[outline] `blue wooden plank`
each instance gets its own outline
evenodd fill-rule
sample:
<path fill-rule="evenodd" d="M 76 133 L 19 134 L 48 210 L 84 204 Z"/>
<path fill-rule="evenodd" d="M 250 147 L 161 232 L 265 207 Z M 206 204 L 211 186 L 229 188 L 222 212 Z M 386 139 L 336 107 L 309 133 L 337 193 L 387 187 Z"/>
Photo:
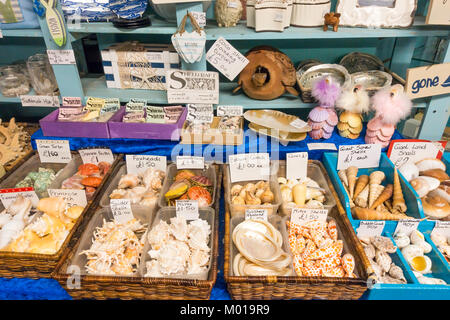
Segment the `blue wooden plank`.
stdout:
<path fill-rule="evenodd" d="M 416 38 L 401 38 L 396 40 L 396 42 L 391 62 L 390 67 L 391 70 L 399 75 L 404 78 L 406 77 L 406 69 L 410 66 L 413 55 L 416 42 Z"/>

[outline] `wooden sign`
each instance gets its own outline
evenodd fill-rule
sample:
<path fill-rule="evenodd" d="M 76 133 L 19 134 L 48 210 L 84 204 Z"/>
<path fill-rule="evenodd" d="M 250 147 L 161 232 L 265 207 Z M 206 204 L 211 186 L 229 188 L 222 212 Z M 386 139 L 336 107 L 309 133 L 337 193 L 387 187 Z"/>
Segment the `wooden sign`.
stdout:
<path fill-rule="evenodd" d="M 406 92 L 409 97 L 413 99 L 450 93 L 450 63 L 446 63 L 442 64 L 437 64 L 429 66 L 408 69 L 406 79 Z"/>
<path fill-rule="evenodd" d="M 448 0 L 431 0 L 430 4 L 429 5 L 428 13 L 426 19 L 426 24 L 439 25 L 450 25 L 450 1 Z"/>

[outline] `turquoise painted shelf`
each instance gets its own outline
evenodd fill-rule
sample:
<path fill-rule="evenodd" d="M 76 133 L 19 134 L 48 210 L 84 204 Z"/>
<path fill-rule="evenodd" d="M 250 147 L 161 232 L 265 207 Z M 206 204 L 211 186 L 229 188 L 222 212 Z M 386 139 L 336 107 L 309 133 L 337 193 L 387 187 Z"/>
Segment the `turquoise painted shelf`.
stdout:
<path fill-rule="evenodd" d="M 3 96 L 0 92 L 0 103 L 21 103 L 21 101 L 20 97 L 7 97 Z M 31 91 L 26 95 L 35 95 L 35 93 L 33 89 L 31 89 Z"/>
<path fill-rule="evenodd" d="M 1 32 L 4 38 L 7 37 L 13 37 L 42 38 L 43 36 L 41 29 L 17 29 L 15 30 L 1 30 Z"/>

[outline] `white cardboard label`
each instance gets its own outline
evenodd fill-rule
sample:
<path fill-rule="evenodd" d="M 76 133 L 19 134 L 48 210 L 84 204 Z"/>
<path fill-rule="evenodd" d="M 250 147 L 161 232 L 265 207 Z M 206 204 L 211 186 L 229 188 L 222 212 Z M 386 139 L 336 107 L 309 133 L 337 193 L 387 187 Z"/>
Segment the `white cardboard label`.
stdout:
<path fill-rule="evenodd" d="M 86 207 L 87 203 L 86 195 L 85 190 L 71 189 L 47 189 L 48 193 L 50 197 L 60 197 L 65 199 L 70 206 L 77 206 Z"/>
<path fill-rule="evenodd" d="M 206 13 L 204 12 L 197 12 L 191 11 L 191 13 L 194 17 L 200 27 L 203 28 L 206 26 Z"/>
<path fill-rule="evenodd" d="M 81 97 L 62 97 L 62 106 L 65 107 L 78 107 L 82 106 L 82 104 Z"/>
<path fill-rule="evenodd" d="M 227 7 L 230 8 L 237 8 L 238 6 L 239 5 L 235 2 L 229 1 L 227 1 Z"/>
<path fill-rule="evenodd" d="M 118 223 L 125 223 L 133 219 L 134 217 L 131 207 L 131 203 L 130 199 L 111 199 L 110 202 L 110 207 L 114 217 L 114 220 Z"/>
<path fill-rule="evenodd" d="M 308 143 L 307 145 L 309 150 L 337 150 L 336 145 L 333 143 Z"/>
<path fill-rule="evenodd" d="M 432 233 L 437 233 L 443 235 L 447 237 L 447 240 L 450 236 L 450 221 L 441 221 L 437 220 L 434 227 L 432 231 Z"/>
<path fill-rule="evenodd" d="M 141 155 L 126 155 L 126 161 L 127 173 L 138 174 L 144 172 L 149 168 L 152 168 L 156 170 L 160 170 L 166 173 L 167 159 L 165 156 Z"/>
<path fill-rule="evenodd" d="M 258 220 L 267 221 L 268 219 L 268 210 L 266 209 L 246 209 L 245 212 L 245 220 Z"/>
<path fill-rule="evenodd" d="M 275 13 L 274 17 L 274 21 L 277 22 L 283 22 L 284 18 L 284 15 L 281 11 L 281 13 L 279 12 L 277 13 Z"/>
<path fill-rule="evenodd" d="M 300 208 L 293 208 L 291 214 L 291 222 L 292 222 L 298 225 L 302 225 L 308 222 L 313 220 L 326 221 L 327 219 L 328 214 L 328 210 L 324 209 L 320 209 Z"/>
<path fill-rule="evenodd" d="M 213 112 L 213 105 L 211 104 L 189 104 L 187 105 L 188 111 L 186 119 L 186 120 L 190 122 L 197 123 L 212 123 L 214 115 Z"/>
<path fill-rule="evenodd" d="M 379 167 L 379 163 L 381 154 L 381 145 L 377 144 L 363 144 L 361 145 L 342 145 L 339 147 L 338 158 L 337 170 L 344 170 L 351 166 L 355 166 L 359 168 L 370 168 Z"/>
<path fill-rule="evenodd" d="M 37 207 L 39 200 L 39 199 L 36 193 L 32 187 L 28 187 L 30 188 L 23 188 L 1 189 L 0 192 L 0 199 L 4 207 L 7 208 L 14 202 L 19 195 L 30 200 L 32 203 L 33 207 Z"/>
<path fill-rule="evenodd" d="M 70 145 L 68 140 L 47 140 L 37 139 L 36 144 L 41 163 L 67 163 L 71 161 L 72 155 L 70 149 Z"/>
<path fill-rule="evenodd" d="M 307 124 L 306 122 L 300 119 L 296 119 L 290 123 L 290 125 L 296 128 L 300 129 L 304 128 Z"/>
<path fill-rule="evenodd" d="M 50 62 L 50 64 L 55 65 L 59 64 L 59 65 L 63 64 L 64 65 L 76 64 L 75 58 L 73 50 L 47 50 L 47 54 Z"/>
<path fill-rule="evenodd" d="M 60 105 L 59 97 L 57 96 L 49 96 L 27 95 L 21 95 L 20 97 L 22 106 L 25 107 L 59 107 Z"/>
<path fill-rule="evenodd" d="M 177 168 L 178 169 L 204 169 L 205 164 L 204 163 L 204 157 L 194 156 L 177 156 L 176 160 Z"/>
<path fill-rule="evenodd" d="M 238 154 L 229 156 L 229 163 L 231 179 L 232 183 L 241 181 L 262 180 L 268 180 L 270 173 L 270 161 L 268 153 L 249 153 L 245 154 Z"/>
<path fill-rule="evenodd" d="M 398 168 L 405 164 L 410 163 L 414 164 L 419 161 L 426 158 L 436 158 L 442 146 L 440 143 L 430 142 L 422 141 L 424 142 L 417 141 L 412 142 L 393 142 L 390 152 L 389 158 L 397 168 Z"/>
<path fill-rule="evenodd" d="M 360 225 L 356 230 L 357 236 L 360 237 L 367 237 L 380 236 L 382 233 L 385 226 L 385 221 L 379 221 L 373 220 L 375 221 L 360 221 Z"/>
<path fill-rule="evenodd" d="M 294 153 L 290 153 L 286 154 L 286 179 L 295 179 L 306 178 L 307 176 L 308 156 L 308 152 L 298 152 Z"/>
<path fill-rule="evenodd" d="M 206 55 L 206 60 L 218 70 L 226 77 L 232 82 L 236 77 L 245 67 L 249 62 L 249 60 L 232 46 L 231 44 L 222 37 L 219 37 L 217 40 L 208 51 Z"/>
<path fill-rule="evenodd" d="M 218 105 L 216 111 L 217 116 L 221 117 L 226 116 L 242 116 L 243 114 L 243 106 L 237 105 Z"/>
<path fill-rule="evenodd" d="M 199 218 L 198 204 L 198 200 L 176 200 L 176 215 L 179 217 L 183 217 L 187 220 L 195 220 Z"/>
<path fill-rule="evenodd" d="M 96 164 L 96 165 L 101 162 L 106 162 L 111 164 L 114 162 L 114 158 L 112 152 L 109 148 L 97 148 L 93 149 L 82 149 L 78 150 L 84 164 L 89 163 Z"/>
<path fill-rule="evenodd" d="M 403 233 L 407 235 L 408 237 L 415 229 L 416 231 L 421 220 L 419 219 L 408 219 L 406 220 L 400 220 L 397 224 L 394 234 L 395 235 L 398 233 Z"/>
<path fill-rule="evenodd" d="M 212 104 L 219 104 L 219 76 L 217 72 L 200 71 L 178 70 L 172 69 L 166 72 L 167 86 L 167 93 L 168 103 L 179 103 L 184 104 L 189 103 Z"/>

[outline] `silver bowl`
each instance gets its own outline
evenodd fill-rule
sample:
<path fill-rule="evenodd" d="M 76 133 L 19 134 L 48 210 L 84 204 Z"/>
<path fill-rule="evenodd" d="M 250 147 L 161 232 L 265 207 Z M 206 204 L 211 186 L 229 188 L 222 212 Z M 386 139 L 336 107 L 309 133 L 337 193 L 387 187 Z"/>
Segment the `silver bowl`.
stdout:
<path fill-rule="evenodd" d="M 369 71 L 357 72 L 350 75 L 355 86 L 359 84 L 365 87 L 367 91 L 372 94 L 379 90 L 389 87 L 392 83 L 392 76 L 388 73 L 382 71 L 376 70 L 371 70 Z"/>

